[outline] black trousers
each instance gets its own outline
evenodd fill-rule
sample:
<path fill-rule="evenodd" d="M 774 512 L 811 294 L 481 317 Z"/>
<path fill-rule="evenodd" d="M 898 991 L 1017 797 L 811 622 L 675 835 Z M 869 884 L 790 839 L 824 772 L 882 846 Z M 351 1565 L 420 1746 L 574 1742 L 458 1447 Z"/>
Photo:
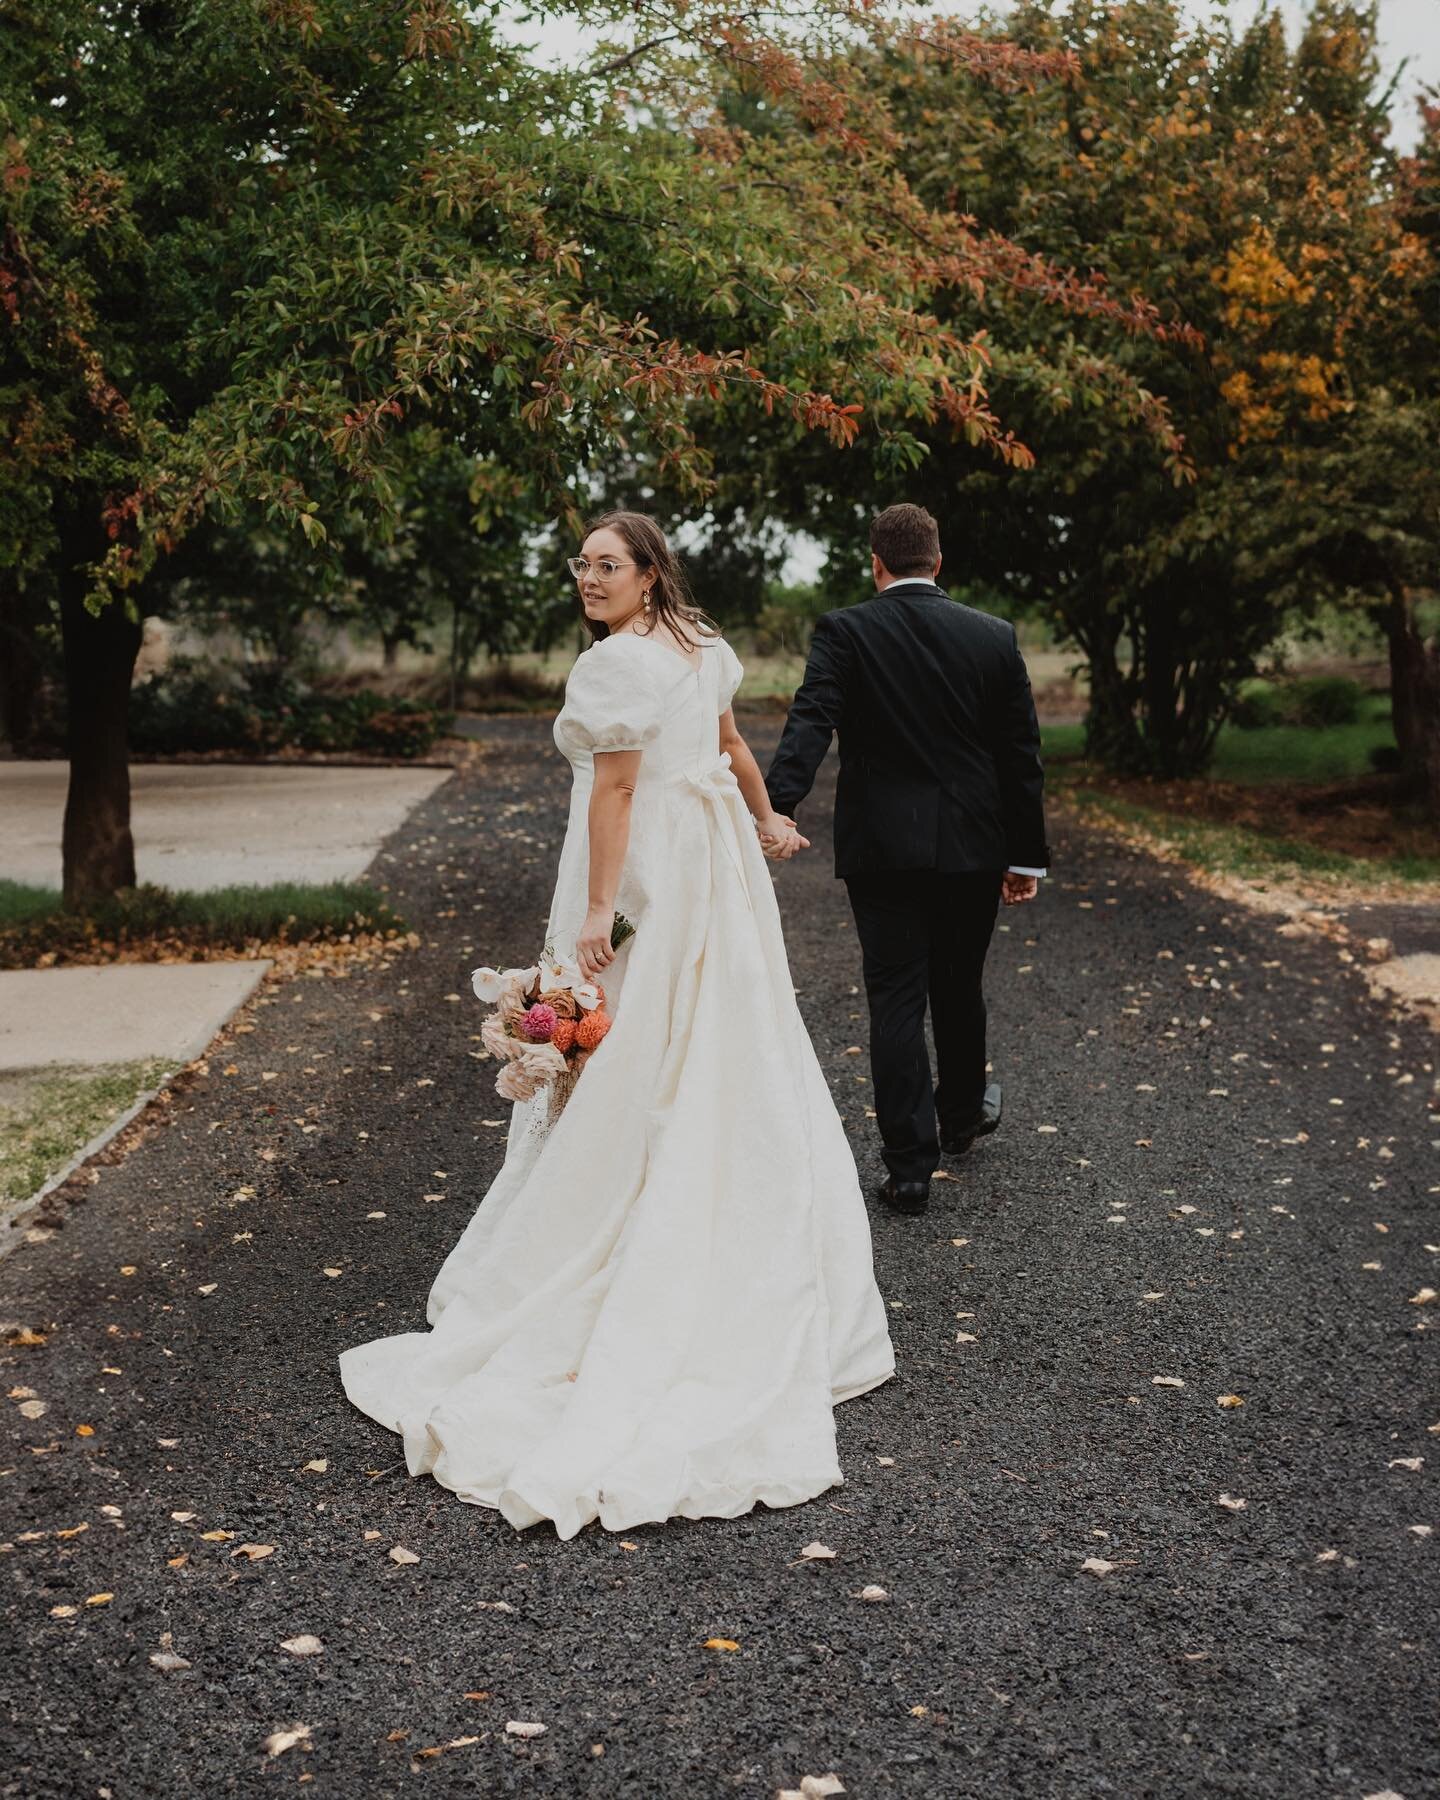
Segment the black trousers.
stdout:
<path fill-rule="evenodd" d="M 872 1077 L 884 1161 L 896 1181 L 927 1181 L 940 1163 L 939 1129 L 962 1128 L 979 1112 L 986 1084 L 986 1011 L 982 989 L 983 968 L 996 921 L 1002 872 L 911 871 L 869 873 L 845 877 L 861 947 L 870 1020 Z M 933 1092 L 924 1026 L 928 1001 L 935 1043 L 939 1078 Z"/>

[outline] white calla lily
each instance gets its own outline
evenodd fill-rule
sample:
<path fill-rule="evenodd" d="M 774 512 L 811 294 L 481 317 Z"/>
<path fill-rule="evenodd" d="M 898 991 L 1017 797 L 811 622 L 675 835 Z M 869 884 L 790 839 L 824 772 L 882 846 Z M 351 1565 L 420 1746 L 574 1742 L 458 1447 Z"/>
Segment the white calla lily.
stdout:
<path fill-rule="evenodd" d="M 514 968 L 501 971 L 487 966 L 472 971 L 472 988 L 478 998 L 488 1004 L 496 1004 L 505 992 L 513 987 L 522 991 L 529 986 L 539 972 L 537 965 L 522 969 Z"/>

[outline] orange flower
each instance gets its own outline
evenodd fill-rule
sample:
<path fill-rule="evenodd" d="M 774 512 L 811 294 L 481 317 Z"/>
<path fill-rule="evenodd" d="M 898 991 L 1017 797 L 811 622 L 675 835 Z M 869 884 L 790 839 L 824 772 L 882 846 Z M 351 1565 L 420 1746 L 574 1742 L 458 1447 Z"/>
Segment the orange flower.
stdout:
<path fill-rule="evenodd" d="M 612 1022 L 609 1016 L 598 1008 L 583 1016 L 577 1023 L 575 1029 L 575 1041 L 582 1050 L 593 1051 L 608 1032 Z"/>
<path fill-rule="evenodd" d="M 557 1024 L 549 1041 L 563 1053 L 570 1050 L 576 1039 L 577 1027 L 573 1020 L 561 1019 Z"/>

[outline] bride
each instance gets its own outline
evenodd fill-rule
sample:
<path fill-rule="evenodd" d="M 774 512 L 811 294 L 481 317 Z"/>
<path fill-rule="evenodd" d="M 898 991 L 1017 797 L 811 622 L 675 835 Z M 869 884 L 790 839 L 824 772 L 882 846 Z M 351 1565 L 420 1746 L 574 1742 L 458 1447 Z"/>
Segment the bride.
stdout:
<path fill-rule="evenodd" d="M 805 842 L 770 807 L 762 776 L 730 712 L 743 670 L 732 650 L 690 599 L 676 558 L 653 519 L 620 511 L 599 520 L 570 564 L 594 642 L 576 659 L 553 733 L 574 777 L 545 950 L 603 985 L 613 1025 L 557 1113 L 549 1089 L 514 1104 L 503 1167 L 435 1277 L 426 1306 L 429 1329 L 376 1339 L 343 1351 L 338 1363 L 349 1400 L 403 1439 L 407 1467 L 523 1528 L 548 1519 L 565 1540 L 597 1518 L 604 1529 L 802 1504 L 841 1482 L 832 1407 L 891 1378 L 895 1361 L 872 1267 L 869 1225 L 849 1144 L 797 1007 L 766 856 L 788 857 Z M 637 928 L 616 952 L 609 945 L 617 909 Z"/>

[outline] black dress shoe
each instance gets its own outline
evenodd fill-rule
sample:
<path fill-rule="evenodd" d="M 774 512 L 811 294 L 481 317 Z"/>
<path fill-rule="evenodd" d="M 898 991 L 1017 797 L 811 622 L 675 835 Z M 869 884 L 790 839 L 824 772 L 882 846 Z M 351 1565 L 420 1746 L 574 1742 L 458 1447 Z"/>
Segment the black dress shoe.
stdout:
<path fill-rule="evenodd" d="M 987 1086 L 979 1112 L 963 1124 L 953 1127 L 941 1126 L 941 1148 L 946 1155 L 958 1155 L 968 1151 L 976 1139 L 996 1131 L 1000 1123 L 1003 1109 L 1002 1088 L 1000 1082 L 992 1082 Z"/>
<path fill-rule="evenodd" d="M 909 1215 L 919 1214 L 927 1208 L 929 1194 L 929 1181 L 898 1181 L 890 1175 L 883 1184 L 875 1190 L 876 1197 L 893 1211 Z"/>

